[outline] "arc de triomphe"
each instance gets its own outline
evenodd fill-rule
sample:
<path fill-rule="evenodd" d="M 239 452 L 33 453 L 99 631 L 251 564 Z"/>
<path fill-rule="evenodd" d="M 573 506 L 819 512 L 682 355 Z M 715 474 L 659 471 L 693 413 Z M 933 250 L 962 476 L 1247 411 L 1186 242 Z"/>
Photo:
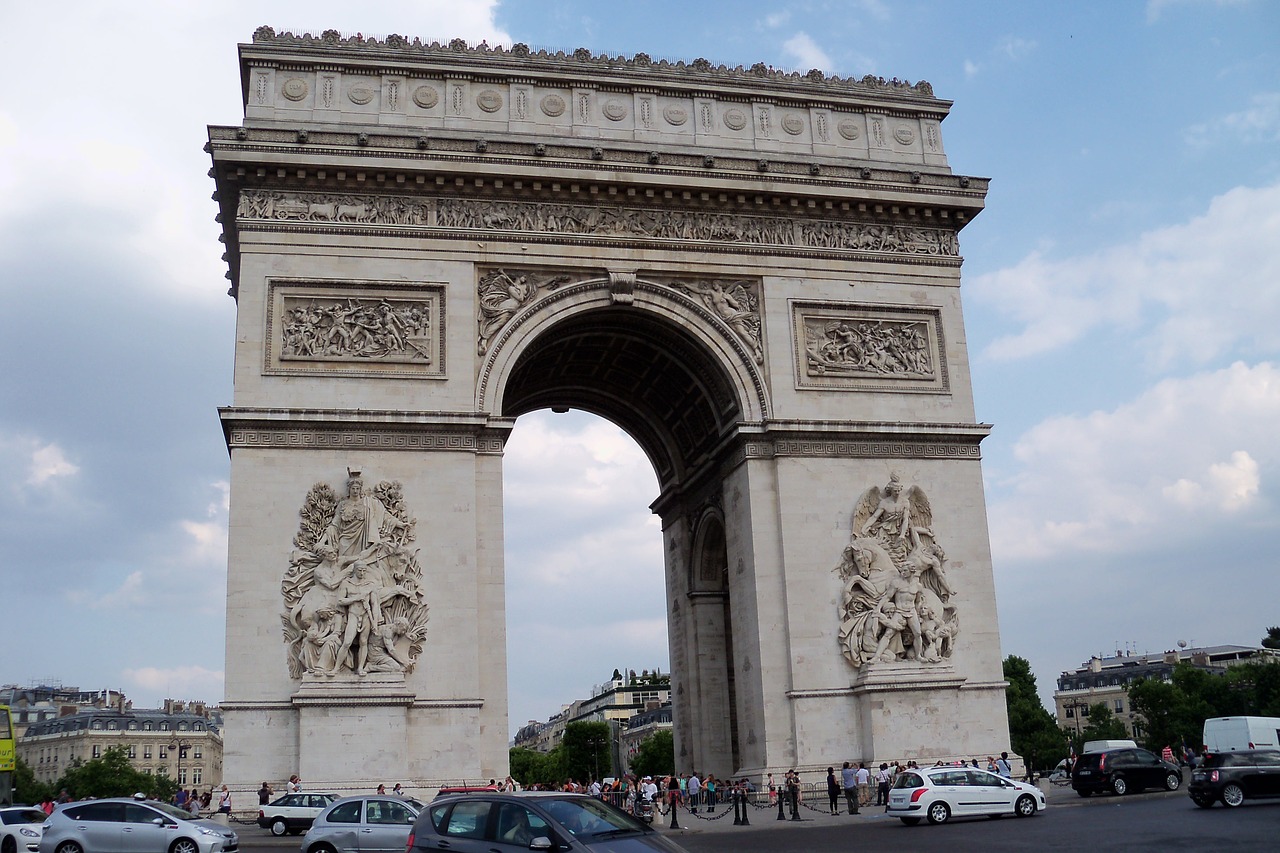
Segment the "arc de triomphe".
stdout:
<path fill-rule="evenodd" d="M 538 409 L 582 408 L 621 425 L 649 455 L 661 487 L 651 508 L 662 518 L 678 767 L 744 775 L 851 760 L 985 755 L 1009 746 L 979 447 L 990 427 L 975 422 L 961 307 L 958 231 L 981 210 L 988 182 L 951 173 L 939 129 L 950 107 L 926 84 L 654 61 L 409 40 L 278 33 L 263 27 L 240 50 L 244 124 L 208 130 L 237 319 L 233 405 L 220 410 L 232 462 L 225 717 L 225 777 L 236 787 L 299 773 L 313 785 L 501 777 L 508 767 L 501 454 L 517 416 Z"/>

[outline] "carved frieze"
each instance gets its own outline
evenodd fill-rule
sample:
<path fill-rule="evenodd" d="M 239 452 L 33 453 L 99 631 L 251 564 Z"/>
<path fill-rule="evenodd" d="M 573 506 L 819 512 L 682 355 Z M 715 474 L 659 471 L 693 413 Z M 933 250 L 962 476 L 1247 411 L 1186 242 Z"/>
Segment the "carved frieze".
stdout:
<path fill-rule="evenodd" d="M 949 390 L 940 314 L 938 309 L 831 303 L 792 302 L 797 387 L 813 388 L 945 393 Z"/>
<path fill-rule="evenodd" d="M 370 673 L 412 674 L 426 635 L 429 608 L 414 542 L 416 522 L 404 505 L 401 483 L 386 480 L 367 491 L 359 471 L 348 471 L 347 495 L 341 499 L 328 483 L 318 482 L 309 490 L 299 514 L 301 521 L 281 587 L 284 609 L 281 615 L 287 663 L 291 678 L 363 677 Z"/>
<path fill-rule="evenodd" d="M 270 373 L 307 373 L 329 375 L 442 377 L 444 373 L 443 285 L 405 285 L 401 283 L 353 281 L 333 282 L 272 280 L 269 284 L 264 372 Z"/>
<path fill-rule="evenodd" d="M 689 243 L 710 242 L 784 247 L 802 250 L 843 250 L 913 256 L 957 257 L 960 249 L 954 230 L 824 218 L 808 218 L 603 205 L 395 196 L 247 190 L 241 193 L 237 216 L 244 223 L 254 220 L 340 225 L 424 226 L 445 229 L 522 232 L 600 238 L 637 238 Z"/>
<path fill-rule="evenodd" d="M 669 287 L 702 304 L 732 331 L 735 336 L 745 345 L 757 364 L 763 364 L 763 349 L 761 336 L 760 295 L 759 281 L 740 279 L 711 279 L 705 280 L 671 279 L 667 280 L 647 278 L 646 280 Z"/>
<path fill-rule="evenodd" d="M 513 316 L 544 293 L 554 290 L 570 280 L 568 275 L 552 275 L 523 271 L 508 272 L 502 268 L 490 270 L 482 270 L 477 285 L 477 354 L 482 355 L 487 352 L 495 334 L 502 329 Z"/>
<path fill-rule="evenodd" d="M 895 473 L 884 487 L 872 486 L 861 496 L 853 513 L 851 538 L 835 571 L 844 585 L 839 606 L 839 644 L 844 658 L 857 669 L 871 664 L 909 661 L 932 665 L 951 658 L 960 627 L 948 573 L 948 560 L 934 533 L 931 505 L 923 490 L 916 485 L 905 489 Z"/>

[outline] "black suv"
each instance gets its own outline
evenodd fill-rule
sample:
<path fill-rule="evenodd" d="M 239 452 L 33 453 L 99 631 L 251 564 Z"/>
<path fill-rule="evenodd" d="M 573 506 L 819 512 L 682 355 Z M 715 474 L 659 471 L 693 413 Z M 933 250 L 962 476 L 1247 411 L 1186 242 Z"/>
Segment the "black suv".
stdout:
<path fill-rule="evenodd" d="M 1209 808 L 1219 799 L 1227 807 L 1238 807 L 1248 798 L 1280 797 L 1280 749 L 1255 749 L 1206 754 L 1201 765 L 1193 771 L 1188 791 L 1192 800 L 1201 808 Z"/>
<path fill-rule="evenodd" d="M 1072 786 L 1080 796 L 1087 797 L 1094 793 L 1112 792 L 1119 795 L 1155 787 L 1175 792 L 1182 783 L 1181 769 L 1176 765 L 1162 760 L 1150 751 L 1136 748 L 1121 748 L 1080 755 L 1072 771 Z"/>

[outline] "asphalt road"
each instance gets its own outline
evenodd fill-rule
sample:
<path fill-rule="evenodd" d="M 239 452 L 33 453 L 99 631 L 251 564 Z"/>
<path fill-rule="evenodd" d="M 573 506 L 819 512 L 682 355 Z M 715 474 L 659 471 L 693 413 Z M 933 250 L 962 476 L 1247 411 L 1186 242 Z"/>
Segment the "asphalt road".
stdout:
<path fill-rule="evenodd" d="M 1280 849 L 1280 800 L 1247 803 L 1238 809 L 1198 809 L 1184 792 L 1079 798 L 1069 790 L 1056 789 L 1049 794 L 1049 807 L 1034 818 L 973 819 L 954 820 L 942 826 L 919 825 L 911 828 L 871 807 L 856 817 L 801 809 L 802 822 L 778 821 L 774 810 L 752 809 L 749 827 L 733 827 L 732 816 L 712 822 L 681 814 L 682 831 L 666 832 L 691 853 L 727 851 L 734 853 L 845 853 L 857 849 L 920 853 L 968 851 L 1107 851 L 1264 851 Z M 242 852 L 251 853 L 298 853 L 301 836 L 277 839 L 255 825 L 238 825 Z"/>

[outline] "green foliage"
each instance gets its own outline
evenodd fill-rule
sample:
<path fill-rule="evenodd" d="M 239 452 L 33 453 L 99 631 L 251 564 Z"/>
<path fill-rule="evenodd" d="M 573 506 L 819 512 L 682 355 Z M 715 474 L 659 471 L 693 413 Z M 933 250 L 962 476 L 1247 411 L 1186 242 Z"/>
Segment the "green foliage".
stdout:
<path fill-rule="evenodd" d="M 664 730 L 658 732 L 641 742 L 636 755 L 631 763 L 631 771 L 639 776 L 650 775 L 656 777 L 673 774 L 675 769 L 674 756 L 674 740 L 672 731 Z"/>
<path fill-rule="evenodd" d="M 550 781 L 546 772 L 547 768 L 547 755 L 538 751 L 521 747 L 514 747 L 509 750 L 509 759 L 510 773 L 513 779 L 525 786 Z"/>
<path fill-rule="evenodd" d="M 1003 663 L 1004 678 L 1008 683 L 1006 696 L 1011 746 L 1016 753 L 1022 756 L 1029 769 L 1049 770 L 1067 754 L 1066 742 L 1052 715 L 1044 709 L 1038 694 L 1035 677 L 1027 659 L 1010 655 Z"/>
<path fill-rule="evenodd" d="M 165 775 L 154 776 L 137 770 L 130 764 L 126 748 L 116 745 L 107 749 L 101 758 L 93 759 L 87 762 L 73 764 L 54 785 L 57 790 L 66 789 L 75 799 L 129 796 L 139 792 L 156 799 L 169 800 L 177 790 L 177 784 Z"/>
<path fill-rule="evenodd" d="M 48 798 L 52 799 L 53 791 L 52 786 L 37 780 L 32 769 L 19 756 L 13 776 L 14 796 L 14 802 L 31 805 L 39 803 Z"/>
<path fill-rule="evenodd" d="M 1273 649 L 1280 649 L 1280 626 L 1267 627 L 1267 636 L 1261 640 L 1261 645 L 1266 648 Z"/>
<path fill-rule="evenodd" d="M 612 775 L 612 768 L 610 752 L 611 736 L 609 725 L 603 722 L 573 722 L 566 726 L 564 737 L 558 749 L 563 751 L 563 769 L 566 777 L 582 782 L 588 779 Z"/>
<path fill-rule="evenodd" d="M 1193 746 L 1200 746 L 1204 720 L 1211 717 L 1249 715 L 1280 716 L 1280 660 L 1267 660 L 1236 665 L 1223 674 L 1205 671 L 1183 661 L 1174 668 L 1170 681 L 1147 679 L 1131 684 L 1128 693 L 1132 708 L 1144 721 L 1143 745 L 1157 751 L 1165 745 L 1176 746 L 1184 741 Z"/>
<path fill-rule="evenodd" d="M 1089 723 L 1080 731 L 1080 741 L 1128 739 L 1130 735 L 1123 721 L 1117 719 L 1105 702 L 1100 702 L 1089 706 L 1088 715 Z"/>

